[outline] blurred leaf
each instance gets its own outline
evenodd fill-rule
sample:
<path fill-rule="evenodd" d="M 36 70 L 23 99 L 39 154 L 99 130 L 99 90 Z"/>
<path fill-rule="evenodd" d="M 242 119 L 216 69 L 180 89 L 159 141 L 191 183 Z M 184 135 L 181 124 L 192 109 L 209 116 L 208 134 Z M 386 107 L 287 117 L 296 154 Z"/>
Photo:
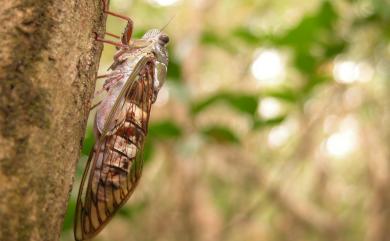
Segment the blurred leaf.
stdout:
<path fill-rule="evenodd" d="M 167 75 L 168 79 L 172 80 L 176 82 L 181 82 L 183 78 L 182 77 L 182 70 L 181 66 L 179 62 L 174 56 L 175 55 L 171 52 L 171 48 L 169 48 L 169 64 L 168 71 Z"/>
<path fill-rule="evenodd" d="M 193 103 L 191 108 L 191 112 L 194 114 L 196 114 L 204 110 L 208 107 L 212 105 L 221 100 L 223 100 L 223 94 L 216 94 L 218 95 L 211 96 L 203 100 Z"/>
<path fill-rule="evenodd" d="M 320 65 L 325 58 L 333 57 L 345 48 L 345 43 L 335 34 L 334 25 L 338 18 L 337 12 L 329 1 L 324 1 L 320 8 L 313 14 L 304 17 L 298 25 L 290 30 L 285 34 L 276 40 L 277 44 L 293 48 L 295 52 L 293 59 L 294 60 L 294 64 L 303 74 L 311 76 L 315 75 L 319 65 Z M 324 52 L 324 57 L 314 57 L 313 49 L 319 49 Z"/>
<path fill-rule="evenodd" d="M 322 65 L 332 59 L 346 49 L 346 42 L 337 33 L 335 27 L 338 20 L 338 14 L 330 1 L 324 1 L 316 12 L 306 16 L 301 20 L 299 24 L 294 27 L 281 36 L 275 38 L 275 44 L 285 46 L 293 49 L 293 64 L 301 73 L 305 82 L 301 95 L 306 96 L 317 86 L 328 80 L 327 76 L 322 76 L 322 72 L 319 70 Z"/>
<path fill-rule="evenodd" d="M 389 3 L 388 1 L 378 0 L 374 0 L 372 1 L 374 6 L 375 12 L 377 12 L 381 19 L 381 21 L 389 23 L 390 21 L 390 12 Z"/>
<path fill-rule="evenodd" d="M 379 12 L 373 12 L 373 13 L 367 16 L 360 18 L 355 19 L 352 26 L 355 27 L 360 27 L 364 26 L 368 24 L 376 24 L 380 23 L 381 19 L 381 16 L 377 13 Z"/>
<path fill-rule="evenodd" d="M 130 203 L 130 205 L 127 205 L 119 209 L 118 214 L 128 219 L 129 220 L 133 219 L 134 217 L 135 216 L 144 210 L 147 206 L 147 202 L 146 201 L 143 201 L 135 203 Z"/>
<path fill-rule="evenodd" d="M 214 125 L 216 126 L 211 126 L 201 129 L 201 133 L 210 138 L 213 139 L 218 142 L 232 143 L 236 144 L 240 142 L 239 138 L 232 132 L 229 128 L 221 126 L 218 126 Z"/>
<path fill-rule="evenodd" d="M 294 59 L 295 65 L 301 72 L 312 75 L 316 71 L 318 64 L 318 62 L 316 58 L 309 53 L 304 52 L 300 52 L 302 53 L 296 54 Z"/>
<path fill-rule="evenodd" d="M 256 112 L 258 104 L 258 97 L 256 96 L 241 94 L 242 95 L 237 94 L 227 93 L 217 93 L 217 94 L 200 101 L 192 104 L 192 108 L 191 109 L 193 114 L 197 114 L 202 111 L 214 104 L 222 101 L 228 104 L 235 109 L 241 112 L 249 114 L 253 116 Z"/>
<path fill-rule="evenodd" d="M 285 120 L 287 116 L 279 116 L 274 118 L 263 120 L 265 119 L 256 119 L 253 125 L 253 129 L 255 129 L 267 127 L 272 127 L 280 124 Z"/>
<path fill-rule="evenodd" d="M 148 133 L 149 137 L 153 140 L 157 138 L 160 139 L 164 139 L 177 138 L 181 136 L 182 134 L 182 130 L 180 126 L 170 120 L 163 120 L 165 121 L 155 122 L 151 123 L 149 127 Z"/>
<path fill-rule="evenodd" d="M 133 31 L 132 38 L 137 39 L 143 38 L 141 37 L 149 30 L 145 28 L 141 28 L 139 27 L 137 28 Z"/>
<path fill-rule="evenodd" d="M 331 28 L 334 23 L 338 20 L 338 14 L 333 6 L 330 1 L 323 1 L 323 2 L 316 16 L 315 16 L 320 24 L 321 27 L 330 28 Z"/>
<path fill-rule="evenodd" d="M 143 150 L 143 156 L 145 164 L 149 162 L 154 153 L 155 141 L 158 140 L 162 140 L 179 138 L 182 134 L 182 128 L 175 123 L 170 120 L 163 120 L 165 121 L 154 122 L 150 123 L 148 130 L 148 135 L 145 142 Z"/>
<path fill-rule="evenodd" d="M 337 13 L 329 1 L 324 1 L 320 8 L 317 12 L 312 15 L 305 16 L 298 25 L 290 30 L 282 37 L 278 41 L 279 44 L 291 46 L 297 50 L 301 52 L 308 52 L 310 49 L 310 47 L 313 43 L 318 41 L 323 33 L 324 30 L 330 30 L 333 24 L 337 21 L 338 17 Z"/>
<path fill-rule="evenodd" d="M 218 47 L 223 49 L 231 53 L 235 53 L 236 52 L 236 48 L 232 45 L 230 41 L 227 41 L 227 38 L 218 36 L 218 35 L 211 31 L 204 31 L 202 34 L 200 42 L 204 45 L 208 45 Z"/>
<path fill-rule="evenodd" d="M 347 48 L 347 44 L 345 40 L 339 39 L 335 39 L 337 40 L 329 41 L 325 42 L 323 47 L 325 50 L 324 57 L 327 59 L 331 59 L 335 57 L 342 52 Z"/>
<path fill-rule="evenodd" d="M 93 147 L 94 143 L 94 137 L 93 133 L 92 128 L 87 128 L 86 135 L 84 139 L 83 147 L 82 148 L 82 154 L 88 156 Z"/>
<path fill-rule="evenodd" d="M 145 141 L 145 143 L 143 147 L 143 153 L 144 163 L 146 164 L 150 161 L 152 156 L 153 156 L 154 152 L 154 146 L 152 138 L 147 137 Z"/>
<path fill-rule="evenodd" d="M 269 44 L 276 43 L 275 36 L 271 34 L 265 34 L 263 33 L 259 34 L 255 32 L 248 27 L 241 26 L 237 28 L 236 28 L 231 32 L 231 36 L 232 38 L 236 38 L 243 41 L 244 43 L 257 47 L 265 43 Z"/>
<path fill-rule="evenodd" d="M 290 88 L 285 88 L 281 87 L 281 88 L 274 90 L 269 91 L 264 93 L 265 96 L 268 96 L 279 99 L 280 100 L 292 103 L 294 103 L 298 102 L 300 94 L 296 91 Z"/>
<path fill-rule="evenodd" d="M 86 167 L 86 163 L 88 159 L 88 156 L 84 155 L 85 154 L 81 154 L 76 170 L 76 176 L 77 178 L 81 178 L 84 173 Z"/>
<path fill-rule="evenodd" d="M 305 85 L 302 91 L 302 94 L 304 98 L 308 98 L 311 94 L 314 88 L 321 84 L 331 81 L 331 78 L 327 77 L 328 76 L 324 76 L 316 75 L 318 76 L 313 76 L 311 77 L 309 82 Z"/>
<path fill-rule="evenodd" d="M 232 31 L 232 36 L 236 37 L 244 41 L 249 44 L 256 45 L 258 45 L 260 41 L 260 38 L 247 28 L 245 27 L 239 27 Z"/>
<path fill-rule="evenodd" d="M 72 229 L 73 227 L 74 218 L 74 214 L 76 207 L 76 200 L 71 196 L 68 203 L 67 211 L 65 215 L 63 226 L 62 230 L 64 231 L 68 231 Z"/>
<path fill-rule="evenodd" d="M 237 96 L 231 95 L 227 95 L 225 98 L 228 103 L 232 106 L 236 108 L 237 110 L 253 115 L 256 113 L 258 104 L 258 98 L 254 96 L 244 95 L 235 95 Z"/>

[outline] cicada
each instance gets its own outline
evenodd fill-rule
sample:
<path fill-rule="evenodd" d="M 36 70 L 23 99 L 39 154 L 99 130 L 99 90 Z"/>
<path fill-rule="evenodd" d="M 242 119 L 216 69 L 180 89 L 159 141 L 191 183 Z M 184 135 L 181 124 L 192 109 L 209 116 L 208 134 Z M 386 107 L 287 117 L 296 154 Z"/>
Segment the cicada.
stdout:
<path fill-rule="evenodd" d="M 107 1 L 103 0 L 104 12 L 110 15 L 121 18 L 128 22 L 122 36 L 106 33 L 111 36 L 120 38 L 120 42 L 110 41 L 96 36 L 96 40 L 117 46 L 117 50 L 109 73 L 98 77 L 106 77 L 104 88 L 108 93 L 98 107 L 94 122 L 94 131 L 96 142 L 89 156 L 85 171 L 83 175 L 77 200 L 74 227 L 75 240 L 84 240 L 92 238 L 100 232 L 111 219 L 121 206 L 125 204 L 135 189 L 140 179 L 143 165 L 142 151 L 148 128 L 148 123 L 152 104 L 155 102 L 158 93 L 166 78 L 168 62 L 168 58 L 166 46 L 170 38 L 160 30 L 154 29 L 147 31 L 140 40 L 132 40 L 133 24 L 130 18 L 108 11 Z"/>

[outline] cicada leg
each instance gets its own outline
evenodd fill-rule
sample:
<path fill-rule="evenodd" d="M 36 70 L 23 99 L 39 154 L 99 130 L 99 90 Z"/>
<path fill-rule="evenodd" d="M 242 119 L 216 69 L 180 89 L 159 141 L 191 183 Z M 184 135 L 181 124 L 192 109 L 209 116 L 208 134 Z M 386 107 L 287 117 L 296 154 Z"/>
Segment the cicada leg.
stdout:
<path fill-rule="evenodd" d="M 114 85 L 120 80 L 123 78 L 123 74 L 119 74 L 114 72 L 112 73 L 110 73 L 99 76 L 96 78 L 104 78 L 108 77 L 103 85 L 102 89 L 99 90 L 95 93 L 94 98 L 98 96 L 104 92 L 105 91 L 109 91 L 110 88 Z"/>
<path fill-rule="evenodd" d="M 112 78 L 110 78 L 106 79 L 106 80 L 103 86 L 104 89 L 108 90 L 120 80 L 125 76 L 122 74 L 118 74 L 118 75 Z"/>
<path fill-rule="evenodd" d="M 97 79 L 111 77 L 112 75 L 112 73 L 110 73 L 106 74 L 100 75 L 96 77 Z"/>
<path fill-rule="evenodd" d="M 115 72 L 112 72 L 110 73 L 97 76 L 97 79 L 102 78 L 107 78 L 104 84 L 103 85 L 102 89 L 99 90 L 95 93 L 93 98 L 95 98 L 101 94 L 105 91 L 109 91 L 110 88 L 114 85 L 121 79 L 123 78 L 123 74 L 119 74 Z M 99 102 L 93 105 L 90 109 L 90 111 L 99 106 L 102 101 L 99 101 Z"/>
<path fill-rule="evenodd" d="M 130 40 L 132 36 L 133 30 L 133 21 L 129 17 L 116 13 L 109 11 L 109 7 L 107 1 L 108 0 L 102 0 L 103 6 L 103 12 L 110 15 L 124 20 L 127 21 L 127 25 L 126 26 L 123 34 L 121 38 L 121 40 L 122 44 L 127 45 L 129 45 Z"/>
<path fill-rule="evenodd" d="M 121 48 L 119 47 L 126 48 L 127 46 L 127 45 L 109 40 L 103 39 L 105 38 L 100 38 L 97 33 L 93 33 L 95 34 L 95 40 L 101 42 L 115 46 Z"/>
<path fill-rule="evenodd" d="M 105 35 L 108 35 L 115 38 L 120 39 L 121 37 L 117 35 L 112 33 L 106 32 Z"/>

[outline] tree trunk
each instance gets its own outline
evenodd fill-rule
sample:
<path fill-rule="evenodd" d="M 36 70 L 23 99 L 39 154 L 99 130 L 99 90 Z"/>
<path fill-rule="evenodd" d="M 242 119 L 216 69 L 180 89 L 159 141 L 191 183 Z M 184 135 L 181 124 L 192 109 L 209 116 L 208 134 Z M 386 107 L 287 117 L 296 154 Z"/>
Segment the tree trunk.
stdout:
<path fill-rule="evenodd" d="M 0 240 L 58 240 L 72 185 L 77 161 L 82 143 L 102 47 L 94 41 L 94 31 L 100 34 L 104 32 L 105 21 L 100 0 L 0 0 L 0 15 L 0 186 Z"/>

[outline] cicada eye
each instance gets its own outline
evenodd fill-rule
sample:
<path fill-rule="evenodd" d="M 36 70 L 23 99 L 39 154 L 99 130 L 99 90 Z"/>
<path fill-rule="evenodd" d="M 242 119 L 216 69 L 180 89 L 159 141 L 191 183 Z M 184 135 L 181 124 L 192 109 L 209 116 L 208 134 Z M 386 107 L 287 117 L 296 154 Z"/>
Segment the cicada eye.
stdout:
<path fill-rule="evenodd" d="M 169 42 L 169 37 L 167 35 L 163 34 L 162 33 L 159 37 L 159 40 L 160 44 L 165 45 Z"/>

